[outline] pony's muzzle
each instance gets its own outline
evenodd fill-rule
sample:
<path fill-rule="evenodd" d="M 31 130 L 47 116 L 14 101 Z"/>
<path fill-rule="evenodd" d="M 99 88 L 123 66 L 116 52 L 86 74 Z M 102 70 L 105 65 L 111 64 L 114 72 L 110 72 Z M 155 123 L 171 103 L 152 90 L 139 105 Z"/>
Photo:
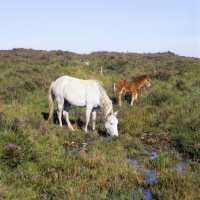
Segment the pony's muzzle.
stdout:
<path fill-rule="evenodd" d="M 110 134 L 109 130 L 106 130 L 106 137 L 118 137 L 118 134 L 112 135 Z"/>

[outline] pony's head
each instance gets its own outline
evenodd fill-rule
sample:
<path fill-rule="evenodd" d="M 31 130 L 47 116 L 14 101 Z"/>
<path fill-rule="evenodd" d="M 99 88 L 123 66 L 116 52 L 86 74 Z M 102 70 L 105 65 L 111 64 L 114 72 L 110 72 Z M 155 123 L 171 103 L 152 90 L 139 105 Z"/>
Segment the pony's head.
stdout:
<path fill-rule="evenodd" d="M 151 86 L 151 84 L 149 76 L 146 75 L 145 78 L 145 82 L 144 82 L 147 87 Z"/>
<path fill-rule="evenodd" d="M 117 126 L 118 124 L 118 120 L 116 116 L 117 116 L 117 112 L 113 113 L 114 112 L 110 112 L 106 117 L 105 119 L 105 123 L 106 133 L 110 136 L 117 136 L 118 138 L 118 130 Z"/>

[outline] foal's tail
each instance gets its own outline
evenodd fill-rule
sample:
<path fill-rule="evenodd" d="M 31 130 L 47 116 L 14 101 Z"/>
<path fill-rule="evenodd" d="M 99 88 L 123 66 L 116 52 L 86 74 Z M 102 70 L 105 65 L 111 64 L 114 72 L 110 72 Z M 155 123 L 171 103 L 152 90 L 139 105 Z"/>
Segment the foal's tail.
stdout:
<path fill-rule="evenodd" d="M 117 83 L 113 83 L 113 93 L 116 93 L 117 90 L 115 84 Z"/>
<path fill-rule="evenodd" d="M 53 83 L 52 83 L 49 89 L 48 95 L 49 109 L 49 115 L 48 120 L 49 122 L 53 122 L 53 118 L 54 108 L 54 95 L 52 91 L 52 89 Z"/>

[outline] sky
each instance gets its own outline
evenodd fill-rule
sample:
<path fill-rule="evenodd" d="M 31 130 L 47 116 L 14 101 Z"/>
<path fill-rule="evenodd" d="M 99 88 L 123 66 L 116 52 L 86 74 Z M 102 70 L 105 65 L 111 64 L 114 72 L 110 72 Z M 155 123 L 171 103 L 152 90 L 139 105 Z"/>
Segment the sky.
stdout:
<path fill-rule="evenodd" d="M 10 50 L 14 48 L 23 48 L 39 50 L 58 50 L 69 51 L 81 54 L 89 54 L 92 52 L 102 51 L 115 52 L 150 53 L 165 52 L 169 51 L 181 56 L 195 57 L 200 58 L 200 0 L 25 0 L 0 0 L 0 50 Z"/>

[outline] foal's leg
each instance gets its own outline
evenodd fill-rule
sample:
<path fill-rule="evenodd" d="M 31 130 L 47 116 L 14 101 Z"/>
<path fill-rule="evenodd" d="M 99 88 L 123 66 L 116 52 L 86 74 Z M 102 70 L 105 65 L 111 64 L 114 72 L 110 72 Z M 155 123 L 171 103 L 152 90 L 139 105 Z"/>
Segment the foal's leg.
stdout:
<path fill-rule="evenodd" d="M 98 109 L 99 108 L 93 108 L 92 111 L 92 118 L 93 124 L 92 125 L 92 129 L 95 130 L 96 120 L 96 113 Z"/>
<path fill-rule="evenodd" d="M 135 96 L 135 92 L 133 90 L 132 94 L 131 107 L 133 105 L 135 98 L 135 97 L 137 94 Z"/>
<path fill-rule="evenodd" d="M 135 98 L 136 101 L 137 99 L 138 93 L 136 93 Z"/>
<path fill-rule="evenodd" d="M 84 129 L 86 133 L 87 131 L 87 129 L 90 118 L 90 114 L 92 110 L 92 108 L 93 106 L 89 104 L 87 104 L 86 107 L 86 122 L 85 129 Z"/>
<path fill-rule="evenodd" d="M 121 91 L 118 92 L 118 101 L 120 106 L 122 106 L 121 96 L 122 96 L 123 89 L 122 87 Z"/>
<path fill-rule="evenodd" d="M 64 116 L 68 126 L 70 130 L 74 131 L 74 129 L 71 124 L 69 120 L 69 111 L 71 107 L 71 106 L 65 99 L 64 104 L 63 116 Z"/>
<path fill-rule="evenodd" d="M 137 98 L 138 92 L 136 91 L 132 91 L 132 96 L 131 105 L 131 107 L 136 99 L 137 101 Z"/>

